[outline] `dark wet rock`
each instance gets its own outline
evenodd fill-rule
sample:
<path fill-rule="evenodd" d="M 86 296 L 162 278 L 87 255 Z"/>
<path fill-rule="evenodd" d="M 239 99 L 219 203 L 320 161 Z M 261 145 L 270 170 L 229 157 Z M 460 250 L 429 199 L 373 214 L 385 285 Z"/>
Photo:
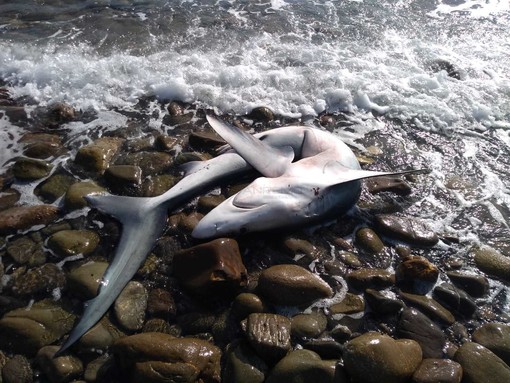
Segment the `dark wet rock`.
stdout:
<path fill-rule="evenodd" d="M 75 295 L 88 299 L 95 297 L 103 275 L 109 263 L 90 261 L 72 270 L 68 275 L 68 288 Z"/>
<path fill-rule="evenodd" d="M 336 121 L 335 117 L 331 115 L 325 114 L 324 114 L 319 117 L 319 124 L 325 127 L 329 130 L 333 128 L 334 128 Z"/>
<path fill-rule="evenodd" d="M 401 289 L 419 294 L 426 294 L 436 282 L 439 275 L 439 271 L 437 267 L 425 258 L 420 256 L 410 256 L 403 259 L 396 269 L 396 283 Z"/>
<path fill-rule="evenodd" d="M 36 205 L 32 206 L 24 206 L 14 207 L 1 211 L 0 212 L 0 234 L 7 233 L 17 230 L 24 230 L 36 225 L 46 225 L 57 219 L 59 215 L 59 211 L 57 207 L 50 205 Z"/>
<path fill-rule="evenodd" d="M 330 307 L 331 314 L 352 314 L 364 311 L 365 307 L 365 302 L 362 296 L 357 295 L 349 293 L 347 293 L 344 299 L 339 303 L 335 304 Z"/>
<path fill-rule="evenodd" d="M 342 262 L 337 259 L 330 259 L 323 262 L 324 270 L 325 274 L 331 276 L 336 276 L 345 277 L 347 270 L 345 266 Z"/>
<path fill-rule="evenodd" d="M 143 326 L 142 331 L 143 333 L 152 332 L 158 332 L 168 334 L 177 337 L 181 335 L 181 331 L 180 327 L 171 324 L 163 319 L 159 318 L 153 318 L 146 321 Z"/>
<path fill-rule="evenodd" d="M 25 156 L 33 158 L 41 159 L 45 159 L 54 156 L 63 152 L 63 148 L 62 144 L 61 139 L 58 135 L 42 133 L 27 133 L 21 138 L 19 142 L 23 144 L 24 148 L 23 152 Z"/>
<path fill-rule="evenodd" d="M 179 233 L 183 232 L 187 233 L 191 233 L 198 223 L 203 217 L 203 215 L 197 212 L 192 212 L 188 214 L 183 212 L 169 216 L 168 223 L 169 232 L 174 233 Z"/>
<path fill-rule="evenodd" d="M 190 123 L 194 116 L 193 112 L 188 112 L 190 113 L 186 113 L 175 115 L 171 115 L 171 114 L 164 116 L 163 121 L 163 123 L 167 125 L 172 126 L 180 125 Z"/>
<path fill-rule="evenodd" d="M 105 179 L 109 186 L 116 190 L 121 190 L 124 188 L 131 186 L 137 186 L 141 184 L 142 169 L 138 166 L 132 165 L 112 165 L 106 169 L 105 174 L 104 172 Z"/>
<path fill-rule="evenodd" d="M 305 305 L 322 298 L 332 297 L 333 293 L 331 287 L 319 277 L 302 267 L 295 265 L 284 264 L 270 267 L 266 269 L 260 274 L 257 291 L 271 302 L 278 305 L 290 306 Z"/>
<path fill-rule="evenodd" d="M 176 177 L 169 174 L 164 174 L 162 175 L 158 175 L 150 177 L 145 180 L 142 185 L 142 196 L 147 197 L 152 197 L 160 195 L 164 193 L 176 184 Z"/>
<path fill-rule="evenodd" d="M 14 106 L 2 106 L 1 109 L 8 116 L 10 121 L 13 123 L 26 123 L 27 119 L 27 112 L 25 107 L 13 105 Z"/>
<path fill-rule="evenodd" d="M 182 329 L 184 333 L 189 334 L 201 334 L 208 333 L 212 332 L 212 329 L 217 318 L 214 313 L 206 312 L 193 312 L 181 315 L 176 318 L 178 323 Z"/>
<path fill-rule="evenodd" d="M 69 210 L 80 209 L 89 205 L 84 198 L 86 195 L 93 194 L 103 193 L 107 191 L 95 183 L 91 181 L 85 181 L 72 184 L 68 189 L 65 195 L 64 200 L 65 208 Z"/>
<path fill-rule="evenodd" d="M 247 117 L 254 120 L 258 122 L 269 122 L 274 120 L 275 116 L 272 110 L 266 107 L 255 107 L 257 108 L 253 108 L 251 112 L 247 115 Z"/>
<path fill-rule="evenodd" d="M 24 157 L 19 157 L 16 161 L 13 167 L 13 173 L 16 178 L 29 181 L 40 179 L 48 176 L 50 173 L 53 167 L 50 163 L 45 161 Z"/>
<path fill-rule="evenodd" d="M 483 247 L 477 248 L 472 251 L 472 255 L 474 256 L 474 260 L 478 268 L 485 273 L 489 275 L 506 281 L 510 281 L 510 257 L 503 254 L 495 249 L 484 245 Z"/>
<path fill-rule="evenodd" d="M 446 337 L 440 327 L 436 325 L 433 321 L 416 309 L 410 308 L 405 308 L 402 312 L 399 319 L 396 332 L 399 338 L 413 339 L 420 344 L 424 358 L 443 358 L 443 350 L 446 341 Z"/>
<path fill-rule="evenodd" d="M 399 195 L 406 196 L 411 194 L 412 190 L 408 183 L 402 179 L 397 177 L 379 177 L 365 180 L 365 185 L 370 193 L 375 194 L 382 192 L 391 192 Z"/>
<path fill-rule="evenodd" d="M 328 332 L 328 335 L 336 341 L 342 344 L 344 343 L 352 337 L 352 331 L 347 326 L 343 325 L 336 325 L 335 327 Z"/>
<path fill-rule="evenodd" d="M 175 338 L 170 335 L 159 333 L 143 333 L 119 339 L 112 347 L 112 351 L 116 358 L 125 377 L 131 382 L 181 381 L 188 382 L 202 381 L 206 383 L 220 382 L 220 365 L 221 351 L 215 346 L 206 341 L 195 338 Z"/>
<path fill-rule="evenodd" d="M 394 314 L 400 311 L 405 305 L 401 300 L 393 298 L 387 296 L 381 292 L 373 289 L 366 289 L 364 294 L 366 302 L 372 310 L 380 314 L 386 315 L 387 314 Z"/>
<path fill-rule="evenodd" d="M 136 138 L 126 140 L 124 143 L 123 147 L 123 151 L 134 152 L 146 151 L 154 149 L 153 143 L 154 139 L 151 135 L 146 137 Z"/>
<path fill-rule="evenodd" d="M 78 346 L 81 351 L 89 351 L 106 350 L 118 339 L 125 336 L 126 334 L 112 323 L 108 318 L 108 316 L 104 316 L 101 320 L 82 336 L 78 342 Z"/>
<path fill-rule="evenodd" d="M 467 293 L 473 297 L 477 298 L 482 297 L 488 293 L 489 289 L 489 282 L 487 278 L 481 275 L 477 275 L 464 273 L 460 271 L 451 271 L 446 273 L 447 275 L 455 286 L 463 290 Z"/>
<path fill-rule="evenodd" d="M 380 290 L 394 285 L 395 281 L 395 275 L 392 273 L 384 269 L 375 269 L 363 269 L 352 271 L 346 275 L 346 279 L 350 287 L 354 288 L 355 290 L 362 291 L 369 288 Z"/>
<path fill-rule="evenodd" d="M 197 293 L 208 295 L 220 292 L 231 294 L 239 288 L 247 284 L 247 271 L 242 261 L 237 242 L 232 239 L 220 238 L 207 243 L 195 246 L 191 248 L 180 251 L 175 254 L 173 262 L 173 273 L 183 286 Z"/>
<path fill-rule="evenodd" d="M 36 362 L 41 371 L 51 383 L 67 383 L 79 377 L 83 372 L 83 363 L 77 357 L 70 355 L 59 356 L 55 358 L 54 356 L 60 346 L 45 346 L 39 350 L 36 356 Z"/>
<path fill-rule="evenodd" d="M 118 322 L 124 329 L 132 331 L 140 330 L 142 328 L 145 318 L 145 310 L 147 306 L 148 293 L 145 287 L 140 282 L 134 281 L 130 281 L 124 288 L 114 303 L 114 312 Z"/>
<path fill-rule="evenodd" d="M 445 71 L 449 77 L 459 80 L 463 80 L 465 77 L 465 73 L 455 65 L 447 60 L 441 59 L 437 59 L 428 64 L 431 71 L 436 72 Z"/>
<path fill-rule="evenodd" d="M 0 322 L 0 335 L 4 349 L 7 349 L 27 355 L 33 355 L 42 347 L 50 344 L 57 340 L 70 331 L 73 325 L 75 317 L 63 308 L 57 303 L 47 300 L 33 303 L 29 309 L 23 308 L 13 310 L 4 315 Z"/>
<path fill-rule="evenodd" d="M 139 152 L 137 153 L 129 153 L 121 156 L 115 161 L 115 165 L 127 165 L 136 166 L 141 169 L 143 177 L 160 173 L 168 170 L 172 163 L 172 157 L 170 154 L 163 152 Z"/>
<path fill-rule="evenodd" d="M 356 255 L 351 252 L 345 251 L 340 251 L 338 254 L 338 259 L 344 263 L 346 265 L 352 268 L 357 269 L 363 266 L 362 262 L 360 260 Z"/>
<path fill-rule="evenodd" d="M 307 265 L 314 261 L 321 255 L 321 250 L 308 241 L 303 239 L 295 238 L 290 237 L 284 240 L 282 245 L 283 249 L 287 254 L 294 259 L 299 258 L 298 262 L 303 265 Z"/>
<path fill-rule="evenodd" d="M 1 374 L 0 378 L 3 378 L 2 383 L 32 383 L 34 379 L 33 378 L 33 371 L 31 365 L 29 361 L 25 356 L 21 355 L 14 355 L 11 359 L 7 360 L 5 364 L 1 370 Z"/>
<path fill-rule="evenodd" d="M 108 167 L 113 158 L 117 153 L 124 141 L 123 139 L 114 137 L 103 137 L 98 139 L 91 144 L 81 147 L 76 154 L 75 162 L 87 170 L 93 171 L 97 173 L 102 174 Z"/>
<path fill-rule="evenodd" d="M 343 351 L 343 347 L 341 343 L 328 339 L 312 339 L 303 343 L 303 348 L 313 351 L 318 354 L 321 358 L 326 359 L 341 359 Z"/>
<path fill-rule="evenodd" d="M 462 382 L 469 383 L 506 383 L 510 382 L 510 367 L 493 352 L 481 345 L 473 342 L 465 342 L 458 350 L 455 354 L 454 360 L 462 366 L 463 372 L 463 377 Z"/>
<path fill-rule="evenodd" d="M 47 118 L 47 122 L 48 126 L 53 128 L 57 127 L 62 124 L 67 123 L 73 120 L 77 117 L 77 113 L 75 109 L 71 106 L 65 103 L 60 103 L 60 102 L 53 105 L 49 108 Z"/>
<path fill-rule="evenodd" d="M 109 363 L 112 363 L 112 356 L 105 354 L 95 359 L 88 363 L 84 371 L 83 375 L 85 382 L 92 383 L 92 382 L 97 383 L 107 383 L 103 380 L 100 380 L 101 374 L 101 370 L 108 366 Z"/>
<path fill-rule="evenodd" d="M 158 135 L 156 138 L 154 145 L 157 149 L 164 151 L 173 153 L 175 151 L 178 140 L 176 137 L 165 135 Z"/>
<path fill-rule="evenodd" d="M 3 210 L 13 207 L 19 200 L 20 198 L 20 194 L 17 190 L 13 189 L 6 189 L 0 193 L 0 211 Z"/>
<path fill-rule="evenodd" d="M 308 314 L 300 314 L 296 315 L 291 318 L 291 333 L 292 337 L 300 339 L 311 338 L 315 338 L 322 334 L 326 329 L 327 323 L 327 319 L 325 315 L 321 312 L 315 312 Z"/>
<path fill-rule="evenodd" d="M 218 134 L 213 131 L 193 131 L 189 136 L 189 145 L 195 150 L 213 152 L 220 146 L 225 144 L 225 142 Z"/>
<path fill-rule="evenodd" d="M 185 110 L 185 106 L 183 103 L 175 101 L 171 101 L 168 106 L 167 109 L 168 113 L 172 116 L 178 116 L 183 115 Z"/>
<path fill-rule="evenodd" d="M 255 294 L 251 293 L 241 293 L 237 295 L 233 302 L 232 308 L 233 312 L 238 318 L 242 319 L 246 318 L 249 314 L 254 313 L 261 313 L 269 311 L 267 306 L 260 297 Z"/>
<path fill-rule="evenodd" d="M 438 236 L 421 222 L 409 217 L 400 217 L 393 215 L 377 215 L 376 220 L 377 230 L 382 234 L 395 239 L 403 241 L 412 245 L 429 247 L 430 246 L 434 246 L 438 241 Z"/>
<path fill-rule="evenodd" d="M 211 158 L 211 156 L 206 153 L 192 152 L 180 152 L 177 156 L 174 161 L 174 165 L 181 165 L 188 162 L 195 161 L 203 161 L 207 160 Z"/>
<path fill-rule="evenodd" d="M 224 201 L 225 201 L 225 197 L 222 195 L 211 195 L 207 196 L 202 196 L 198 199 L 197 206 L 197 211 L 203 214 L 206 214 L 216 207 Z"/>
<path fill-rule="evenodd" d="M 501 323 L 486 323 L 475 330 L 472 336 L 473 341 L 485 347 L 494 353 L 508 365 L 510 366 L 510 325 Z"/>
<path fill-rule="evenodd" d="M 433 299 L 427 296 L 413 294 L 402 292 L 400 292 L 400 295 L 404 300 L 408 304 L 417 308 L 430 318 L 441 322 L 450 325 L 454 323 L 455 319 L 451 312 L 449 311 Z"/>
<path fill-rule="evenodd" d="M 40 184 L 36 189 L 35 193 L 40 196 L 45 200 L 52 203 L 65 194 L 72 184 L 75 183 L 75 179 L 70 176 L 62 174 L 54 174 Z"/>
<path fill-rule="evenodd" d="M 392 383 L 407 382 L 411 377 L 422 361 L 422 352 L 418 343 L 412 340 L 406 339 L 395 340 L 388 336 L 372 332 L 368 332 L 350 341 L 346 344 L 343 357 L 345 370 L 352 380 L 367 383 Z"/>
<path fill-rule="evenodd" d="M 12 293 L 18 296 L 23 296 L 37 294 L 46 294 L 51 293 L 53 289 L 65 287 L 66 279 L 64 272 L 54 264 L 48 263 L 39 267 L 28 270 L 25 274 L 21 275 L 16 278 L 12 287 Z"/>
<path fill-rule="evenodd" d="M 167 289 L 157 288 L 150 291 L 148 295 L 147 308 L 147 312 L 149 315 L 164 318 L 173 317 L 176 313 L 176 308 L 174 300 L 172 295 Z"/>
<path fill-rule="evenodd" d="M 424 359 L 413 375 L 412 379 L 412 383 L 460 383 L 462 378 L 462 367 L 456 362 L 446 359 L 436 359 L 430 358 L 428 359 Z"/>
<path fill-rule="evenodd" d="M 309 350 L 296 350 L 291 352 L 276 364 L 268 376 L 266 383 L 278 383 L 282 382 L 291 383 L 308 382 L 327 383 L 331 383 L 335 382 L 339 383 L 348 382 L 341 370 L 337 373 L 336 361 L 332 360 L 322 360 L 319 355 Z"/>
<path fill-rule="evenodd" d="M 89 254 L 95 250 L 99 243 L 99 236 L 96 232 L 88 230 L 63 230 L 55 233 L 49 237 L 47 245 L 52 250 L 59 255 L 64 256 L 69 256 L 79 254 Z"/>
<path fill-rule="evenodd" d="M 384 245 L 379 237 L 372 229 L 368 228 L 362 228 L 357 230 L 355 236 L 355 240 L 356 244 L 362 252 L 369 254 L 374 255 L 381 253 L 384 249 Z"/>
<path fill-rule="evenodd" d="M 277 314 L 254 313 L 249 315 L 246 321 L 246 332 L 248 340 L 251 345 L 262 359 L 269 362 L 275 362 L 282 358 L 291 348 L 290 336 L 291 328 L 291 321 L 285 317 Z"/>
<path fill-rule="evenodd" d="M 6 250 L 7 254 L 19 265 L 27 265 L 31 267 L 41 265 L 46 262 L 46 255 L 44 251 L 43 246 L 41 242 L 37 242 L 28 236 L 25 235 L 7 243 Z"/>
<path fill-rule="evenodd" d="M 477 309 L 476 303 L 467 293 L 462 290 L 457 288 L 453 285 L 447 283 L 443 283 L 440 285 L 435 287 L 433 292 L 433 296 L 437 301 L 450 309 L 454 312 L 458 313 L 461 315 L 469 318 L 474 314 Z"/>
<path fill-rule="evenodd" d="M 241 341 L 236 341 L 229 345 L 227 349 L 225 361 L 225 368 L 223 376 L 223 381 L 226 383 L 260 383 L 264 382 L 268 369 L 267 365 L 254 351 L 247 343 Z"/>

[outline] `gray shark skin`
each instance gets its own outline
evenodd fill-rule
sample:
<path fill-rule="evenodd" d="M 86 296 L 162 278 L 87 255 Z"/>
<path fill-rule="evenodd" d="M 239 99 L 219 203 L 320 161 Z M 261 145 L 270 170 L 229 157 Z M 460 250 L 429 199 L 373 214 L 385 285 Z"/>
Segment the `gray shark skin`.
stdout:
<path fill-rule="evenodd" d="M 121 237 L 111 263 L 103 276 L 98 295 L 84 304 L 84 311 L 81 318 L 55 356 L 61 355 L 100 320 L 141 265 L 165 229 L 168 210 L 173 210 L 201 192 L 216 185 L 249 173 L 254 169 L 264 176 L 257 179 L 246 188 L 220 205 L 201 220 L 191 235 L 197 238 L 211 238 L 223 235 L 266 230 L 298 224 L 313 223 L 332 216 L 337 216 L 351 208 L 357 201 L 360 191 L 360 179 L 384 175 L 409 173 L 363 172 L 355 156 L 345 143 L 330 133 L 306 126 L 293 126 L 278 128 L 253 136 L 212 117 L 208 117 L 209 124 L 228 142 L 219 156 L 207 161 L 191 162 L 184 165 L 185 177 L 161 196 L 146 198 L 117 196 L 106 194 L 89 195 L 86 199 L 91 206 L 118 219 L 122 225 Z"/>

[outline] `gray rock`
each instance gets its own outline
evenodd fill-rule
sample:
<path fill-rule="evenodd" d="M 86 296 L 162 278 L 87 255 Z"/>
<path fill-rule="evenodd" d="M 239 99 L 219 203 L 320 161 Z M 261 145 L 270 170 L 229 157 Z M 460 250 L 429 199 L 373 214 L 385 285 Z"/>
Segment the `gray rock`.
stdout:
<path fill-rule="evenodd" d="M 225 370 L 223 377 L 225 383 L 260 383 L 264 382 L 268 369 L 267 365 L 254 351 L 249 345 L 243 342 L 236 341 L 228 346 L 225 361 Z"/>
<path fill-rule="evenodd" d="M 60 256 L 69 256 L 79 254 L 89 254 L 95 250 L 99 243 L 99 236 L 96 232 L 88 230 L 63 230 L 55 233 L 49 237 L 47 244 L 48 247 Z"/>
<path fill-rule="evenodd" d="M 505 281 L 510 281 L 510 257 L 504 255 L 495 249 L 487 246 L 482 246 L 484 247 L 477 248 L 473 250 L 474 261 L 479 269 L 487 274 Z"/>
<path fill-rule="evenodd" d="M 60 356 L 56 358 L 54 356 L 60 346 L 45 346 L 39 350 L 36 356 L 36 362 L 42 372 L 51 383 L 67 383 L 80 376 L 83 372 L 83 363 L 77 357 L 70 355 Z"/>
<path fill-rule="evenodd" d="M 276 314 L 254 313 L 249 315 L 246 321 L 246 332 L 248 340 L 260 357 L 266 361 L 275 362 L 282 358 L 291 348 L 290 338 L 291 326 L 291 321 L 285 317 Z"/>
<path fill-rule="evenodd" d="M 33 371 L 29 361 L 25 356 L 21 355 L 14 355 L 11 359 L 7 360 L 1 371 L 1 376 L 3 379 L 3 383 L 33 383 Z"/>
<path fill-rule="evenodd" d="M 388 336 L 372 332 L 368 332 L 348 342 L 346 345 L 343 357 L 345 370 L 353 381 L 367 383 L 403 383 L 409 380 L 422 361 L 422 352 L 418 343 L 412 340 L 406 339 L 395 340 Z"/>
<path fill-rule="evenodd" d="M 424 247 L 434 246 L 438 241 L 438 236 L 423 224 L 423 223 L 408 217 L 399 217 L 392 215 L 378 215 L 376 218 L 377 230 L 383 234 L 416 246 L 426 246 Z"/>
<path fill-rule="evenodd" d="M 474 341 L 484 346 L 501 358 L 506 364 L 510 366 L 510 325 L 501 323 L 486 323 L 475 330 L 472 336 Z"/>
<path fill-rule="evenodd" d="M 433 322 L 426 316 L 417 310 L 412 308 L 406 308 L 403 311 L 399 319 L 396 332 L 399 338 L 405 338 L 415 340 L 421 347 L 424 358 L 443 358 L 443 351 L 446 341 L 446 337 L 440 327 Z"/>
<path fill-rule="evenodd" d="M 271 302 L 278 305 L 290 306 L 307 305 L 319 299 L 333 296 L 333 291 L 329 285 L 319 277 L 302 267 L 295 265 L 284 264 L 270 267 L 266 269 L 260 274 L 257 291 Z"/>
<path fill-rule="evenodd" d="M 336 361 L 332 360 L 321 360 L 320 356 L 312 351 L 306 350 L 296 350 L 291 352 L 277 363 L 268 376 L 267 383 L 301 383 L 306 382 L 329 383 L 344 383 L 348 382 L 339 366 L 337 374 L 337 368 Z"/>
<path fill-rule="evenodd" d="M 463 378 L 462 382 L 467 383 L 506 383 L 510 382 L 510 367 L 501 359 L 491 351 L 483 346 L 473 342 L 466 342 L 455 352 L 454 360 L 462 366 L 463 370 Z"/>
<path fill-rule="evenodd" d="M 462 367 L 456 362 L 446 359 L 424 359 L 413 375 L 412 379 L 412 383 L 460 383 L 462 378 Z"/>
<path fill-rule="evenodd" d="M 363 269 L 352 271 L 346 275 L 346 279 L 348 284 L 353 288 L 358 291 L 362 291 L 368 288 L 380 290 L 394 285 L 395 281 L 395 275 L 385 269 L 372 268 L 374 269 Z"/>
<path fill-rule="evenodd" d="M 484 276 L 480 275 L 476 275 L 464 273 L 460 271 L 451 271 L 446 273 L 447 275 L 455 286 L 463 290 L 467 293 L 473 297 L 477 298 L 482 297 L 488 293 L 489 289 L 489 283 L 488 279 Z"/>
<path fill-rule="evenodd" d="M 140 282 L 130 281 L 121 292 L 114 304 L 114 313 L 120 325 L 127 330 L 132 331 L 140 330 L 142 328 L 145 318 L 145 311 L 147 306 L 148 294 L 147 290 Z"/>

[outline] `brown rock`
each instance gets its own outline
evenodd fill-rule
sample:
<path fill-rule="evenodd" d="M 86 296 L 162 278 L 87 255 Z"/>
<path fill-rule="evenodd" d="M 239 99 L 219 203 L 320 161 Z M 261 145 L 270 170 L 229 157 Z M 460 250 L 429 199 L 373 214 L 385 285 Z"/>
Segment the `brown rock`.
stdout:
<path fill-rule="evenodd" d="M 377 230 L 383 234 L 396 239 L 401 240 L 415 246 L 426 246 L 424 247 L 434 246 L 438 241 L 438 236 L 423 224 L 423 223 L 408 217 L 399 217 L 392 215 L 378 215 L 376 218 Z"/>
<path fill-rule="evenodd" d="M 82 336 L 78 342 L 79 349 L 83 351 L 100 350 L 106 350 L 117 340 L 127 335 L 112 323 L 108 318 L 108 316 L 104 316 L 101 320 Z"/>
<path fill-rule="evenodd" d="M 69 122 L 76 118 L 77 114 L 73 107 L 65 103 L 57 103 L 52 105 L 48 111 L 48 120 L 47 122 L 50 127 L 57 127 L 62 124 Z"/>
<path fill-rule="evenodd" d="M 261 295 L 265 297 L 274 304 L 288 306 L 296 306 L 309 304 L 319 299 L 331 297 L 333 294 L 331 287 L 319 277 L 302 267 L 296 265 L 284 264 L 270 267 L 264 270 L 260 275 L 257 288 Z"/>
<path fill-rule="evenodd" d="M 140 167 L 143 177 L 160 173 L 167 170 L 171 166 L 173 157 L 169 154 L 164 152 L 138 152 L 136 153 L 129 153 L 121 156 L 116 160 L 115 165 L 128 165 Z"/>
<path fill-rule="evenodd" d="M 36 194 L 40 196 L 45 200 L 52 203 L 57 199 L 65 194 L 69 188 L 76 180 L 72 177 L 67 175 L 61 174 L 54 174 L 46 180 L 41 183 L 35 190 Z"/>
<path fill-rule="evenodd" d="M 43 159 L 54 156 L 63 151 L 62 141 L 58 135 L 42 133 L 27 133 L 18 141 L 24 145 L 24 154 L 28 157 L 34 158 Z"/>
<path fill-rule="evenodd" d="M 101 193 L 106 191 L 105 189 L 99 186 L 93 182 L 87 181 L 85 182 L 80 182 L 72 184 L 68 189 L 65 195 L 64 201 L 66 209 L 70 210 L 79 209 L 88 206 L 87 201 L 83 198 L 87 195 Z"/>
<path fill-rule="evenodd" d="M 48 247 L 61 256 L 69 256 L 79 254 L 88 254 L 94 251 L 99 243 L 99 236 L 96 232 L 88 230 L 64 230 L 54 233 L 48 240 Z"/>
<path fill-rule="evenodd" d="M 357 230 L 355 236 L 355 240 L 357 245 L 363 252 L 374 255 L 381 253 L 384 249 L 384 245 L 379 237 L 372 229 L 368 228 L 362 228 Z"/>
<path fill-rule="evenodd" d="M 246 321 L 246 333 L 249 342 L 261 358 L 267 361 L 274 362 L 282 358 L 291 348 L 290 338 L 291 326 L 291 321 L 285 317 L 276 314 L 254 313 L 249 315 Z"/>
<path fill-rule="evenodd" d="M 272 110 L 266 107 L 257 107 L 252 109 L 252 110 L 248 115 L 248 117 L 256 121 L 265 122 L 269 122 L 275 119 L 274 112 L 273 114 Z"/>
<path fill-rule="evenodd" d="M 406 290 L 410 290 L 412 292 L 424 294 L 436 283 L 439 275 L 439 271 L 437 267 L 425 258 L 420 256 L 410 256 L 403 259 L 403 261 L 396 267 L 396 282 L 399 287 Z"/>
<path fill-rule="evenodd" d="M 460 383 L 462 378 L 462 367 L 456 362 L 446 359 L 424 359 L 413 375 L 412 379 L 412 383 Z"/>
<path fill-rule="evenodd" d="M 58 218 L 58 214 L 59 212 L 57 207 L 50 205 L 37 205 L 33 206 L 24 206 L 14 207 L 1 211 L 0 212 L 0 234 L 7 233 L 17 230 L 25 230 L 35 225 L 46 225 Z"/>
<path fill-rule="evenodd" d="M 64 272 L 54 264 L 48 263 L 39 267 L 28 270 L 25 274 L 21 275 L 16 278 L 12 288 L 13 293 L 17 296 L 50 293 L 53 289 L 65 287 L 66 279 Z"/>
<path fill-rule="evenodd" d="M 114 303 L 114 310 L 117 320 L 121 326 L 125 329 L 132 331 L 140 330 L 142 328 L 145 318 L 145 310 L 147 306 L 148 293 L 144 286 L 140 282 L 134 281 L 130 281 L 124 288 Z"/>
<path fill-rule="evenodd" d="M 124 140 L 120 138 L 112 137 L 103 137 L 98 139 L 91 144 L 80 148 L 77 153 L 75 160 L 76 163 L 88 170 L 102 174 L 106 169 L 121 146 Z"/>
<path fill-rule="evenodd" d="M 195 246 L 189 249 L 182 250 L 175 254 L 173 262 L 173 273 L 185 287 L 199 294 L 213 294 L 219 291 L 226 293 L 233 293 L 240 287 L 245 286 L 247 282 L 247 272 L 240 255 L 238 245 L 236 241 L 232 239 L 220 238 L 207 243 Z"/>
<path fill-rule="evenodd" d="M 376 289 L 383 289 L 394 285 L 395 281 L 395 275 L 387 270 L 374 268 L 375 269 L 362 269 L 353 271 L 349 273 L 346 277 L 348 284 L 358 291 L 362 291 L 367 288 Z"/>
<path fill-rule="evenodd" d="M 162 317 L 162 318 L 173 317 L 176 313 L 176 309 L 174 300 L 171 293 L 165 289 L 157 288 L 150 291 L 148 298 L 147 307 L 147 313 L 153 316 Z"/>
<path fill-rule="evenodd" d="M 0 195 L 0 211 L 3 210 L 7 209 L 14 206 L 19 200 L 20 198 L 20 194 L 17 190 L 13 189 L 8 189 L 3 191 Z"/>
<path fill-rule="evenodd" d="M 432 319 L 437 320 L 443 323 L 450 325 L 454 323 L 455 319 L 451 312 L 449 311 L 433 299 L 427 296 L 413 294 L 402 292 L 400 292 L 400 296 L 409 304 L 417 308 Z"/>
<path fill-rule="evenodd" d="M 405 196 L 411 194 L 412 190 L 408 183 L 399 177 L 378 177 L 365 180 L 365 185 L 370 193 L 375 194 L 382 192 L 391 192 L 400 195 Z"/>
<path fill-rule="evenodd" d="M 31 367 L 30 363 L 26 357 L 22 355 L 14 355 L 11 359 L 7 360 L 1 371 L 0 378 L 3 378 L 3 383 L 33 383 L 33 371 Z"/>
<path fill-rule="evenodd" d="M 269 311 L 267 305 L 256 294 L 250 293 L 242 293 L 237 295 L 233 302 L 232 309 L 233 313 L 239 318 L 243 319 L 252 313 L 261 313 Z"/>
<path fill-rule="evenodd" d="M 351 293 L 347 293 L 344 299 L 339 303 L 332 305 L 330 309 L 331 314 L 352 314 L 364 311 L 365 307 L 365 303 L 363 297 Z"/>
<path fill-rule="evenodd" d="M 317 312 L 309 314 L 300 314 L 296 315 L 291 318 L 291 328 L 292 336 L 298 338 L 313 338 L 317 337 L 325 331 L 327 324 L 327 319 L 325 315 L 321 312 Z"/>
<path fill-rule="evenodd" d="M 214 131 L 193 131 L 189 136 L 189 144 L 194 150 L 214 152 L 215 149 L 220 146 L 225 144 L 225 141 Z"/>
<path fill-rule="evenodd" d="M 454 360 L 462 366 L 463 372 L 463 377 L 462 382 L 467 383 L 506 383 L 510 382 L 510 367 L 491 351 L 483 346 L 473 342 L 465 342 L 458 350 L 455 354 Z"/>
<path fill-rule="evenodd" d="M 486 323 L 474 331 L 473 336 L 473 340 L 487 348 L 494 353 L 508 365 L 510 366 L 510 325 L 501 323 Z"/>
<path fill-rule="evenodd" d="M 68 284 L 69 290 L 81 297 L 88 299 L 95 297 L 97 295 L 97 291 L 103 275 L 109 263 L 104 262 L 98 262 L 90 261 L 72 270 L 68 275 Z"/>
<path fill-rule="evenodd" d="M 469 274 L 459 271 L 451 271 L 446 273 L 447 275 L 455 286 L 463 290 L 471 296 L 475 298 L 483 297 L 489 290 L 489 281 L 485 276 L 481 275 Z"/>
<path fill-rule="evenodd" d="M 27 265 L 31 267 L 41 265 L 46 261 L 46 255 L 44 251 L 42 242 L 37 242 L 28 236 L 26 235 L 8 242 L 6 249 L 7 253 L 17 264 L 22 265 Z"/>
<path fill-rule="evenodd" d="M 479 269 L 487 274 L 505 281 L 510 281 L 510 256 L 507 256 L 498 251 L 497 250 L 487 246 L 482 246 L 484 247 L 477 248 L 473 250 L 474 259 L 476 264 Z"/>
<path fill-rule="evenodd" d="M 45 346 L 39 350 L 36 356 L 36 360 L 37 364 L 43 373 L 49 380 L 52 383 L 67 383 L 80 376 L 83 371 L 83 363 L 77 357 L 70 355 L 60 356 L 56 358 L 54 356 L 60 346 Z"/>
<path fill-rule="evenodd" d="M 48 176 L 50 173 L 53 167 L 49 162 L 44 161 L 25 157 L 19 157 L 16 161 L 13 167 L 13 173 L 16 178 L 29 181 L 40 179 Z"/>

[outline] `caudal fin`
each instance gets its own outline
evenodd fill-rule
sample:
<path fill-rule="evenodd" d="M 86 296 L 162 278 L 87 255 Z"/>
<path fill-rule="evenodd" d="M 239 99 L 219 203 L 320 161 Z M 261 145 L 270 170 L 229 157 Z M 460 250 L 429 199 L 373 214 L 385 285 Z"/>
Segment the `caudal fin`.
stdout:
<path fill-rule="evenodd" d="M 55 356 L 61 355 L 102 318 L 125 286 L 132 278 L 151 250 L 157 240 L 164 230 L 167 216 L 167 207 L 154 198 L 127 197 L 110 195 L 94 195 L 86 197 L 92 206 L 118 219 L 122 224 L 122 234 L 112 261 L 103 276 L 98 295 L 93 299 L 85 303 L 85 308 L 80 320 Z"/>

